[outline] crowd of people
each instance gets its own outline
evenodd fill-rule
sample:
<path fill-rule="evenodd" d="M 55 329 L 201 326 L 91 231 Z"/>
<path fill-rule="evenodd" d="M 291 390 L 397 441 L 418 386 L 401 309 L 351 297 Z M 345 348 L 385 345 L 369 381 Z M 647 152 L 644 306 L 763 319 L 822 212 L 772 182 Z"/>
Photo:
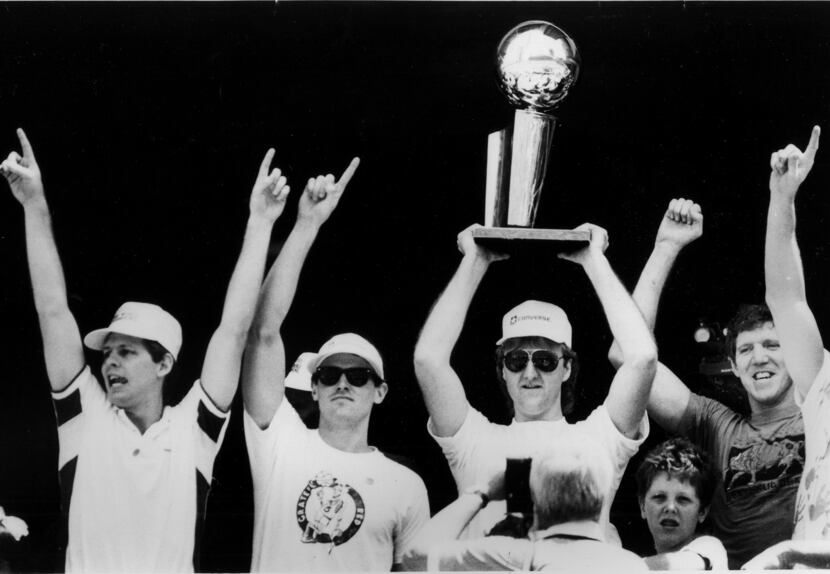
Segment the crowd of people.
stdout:
<path fill-rule="evenodd" d="M 514 417 L 510 425 L 498 424 L 472 406 L 452 359 L 474 297 L 491 265 L 507 257 L 475 242 L 471 226 L 458 234 L 459 266 L 427 316 L 414 350 L 414 369 L 429 416 L 426 429 L 444 453 L 457 488 L 457 498 L 432 516 L 423 478 L 368 443 L 371 414 L 388 394 L 382 353 L 358 333 L 339 333 L 287 369 L 282 326 L 291 309 L 306 257 L 324 224 L 334 213 L 360 163 L 356 157 L 341 174 L 310 177 L 299 198 L 295 223 L 270 270 L 264 269 L 272 228 L 283 212 L 290 189 L 268 150 L 254 182 L 243 242 L 199 378 L 176 406 L 163 403 L 164 384 L 175 372 L 183 335 L 178 320 L 156 304 L 128 301 L 117 309 L 109 325 L 82 335 L 70 308 L 39 165 L 25 132 L 18 130 L 21 152 L 11 151 L 0 168 L 24 213 L 28 264 L 58 428 L 60 486 L 68 533 L 65 567 L 68 572 L 188 572 L 199 568 L 194 562 L 215 462 L 226 432 L 231 404 L 241 382 L 245 437 L 254 485 L 252 571 L 515 570 L 716 570 L 830 566 L 830 362 L 807 298 L 795 224 L 796 194 L 813 167 L 821 131 L 815 126 L 804 151 L 791 144 L 771 154 L 764 266 L 767 301 L 739 309 L 726 331 L 730 367 L 748 394 L 749 416 L 692 392 L 660 359 L 653 331 L 663 287 L 680 252 L 703 234 L 703 208 L 690 199 L 672 199 L 660 223 L 653 250 L 631 294 L 606 259 L 608 232 L 595 224 L 579 226 L 591 235 L 588 244 L 558 257 L 582 268 L 597 297 L 614 340 L 607 356 L 616 370 L 604 401 L 583 420 L 568 423 L 579 366 L 566 310 L 548 301 L 528 300 L 505 313 L 495 350 L 496 376 Z M 638 504 L 654 543 L 654 553 L 643 557 L 623 548 L 609 512 L 626 468 L 649 434 L 650 420 L 675 437 L 648 452 L 636 471 Z M 320 416 L 314 429 L 286 396 L 291 377 L 304 378 Z M 25 523 L 0 511 L 0 538 L 26 536 Z M 94 373 L 86 361 L 84 347 L 102 353 L 101 373 Z"/>

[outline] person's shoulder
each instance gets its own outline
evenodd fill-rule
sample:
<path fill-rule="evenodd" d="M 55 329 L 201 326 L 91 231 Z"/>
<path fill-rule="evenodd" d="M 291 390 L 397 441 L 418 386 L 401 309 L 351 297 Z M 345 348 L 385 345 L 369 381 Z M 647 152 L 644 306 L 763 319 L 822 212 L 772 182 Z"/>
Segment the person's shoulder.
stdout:
<path fill-rule="evenodd" d="M 623 572 L 640 571 L 647 571 L 648 567 L 642 558 L 632 551 L 613 544 L 605 542 L 599 542 L 600 547 L 597 548 L 597 553 L 603 557 L 605 563 L 613 564 L 615 571 Z"/>
<path fill-rule="evenodd" d="M 414 460 L 401 455 L 387 452 L 376 449 L 378 455 L 382 464 L 387 465 L 391 472 L 395 472 L 403 479 L 423 483 L 418 467 Z"/>
<path fill-rule="evenodd" d="M 690 399 L 687 409 L 690 411 L 698 411 L 703 417 L 720 416 L 728 416 L 740 420 L 748 420 L 750 414 L 742 412 L 720 400 L 695 393 L 690 393 Z"/>

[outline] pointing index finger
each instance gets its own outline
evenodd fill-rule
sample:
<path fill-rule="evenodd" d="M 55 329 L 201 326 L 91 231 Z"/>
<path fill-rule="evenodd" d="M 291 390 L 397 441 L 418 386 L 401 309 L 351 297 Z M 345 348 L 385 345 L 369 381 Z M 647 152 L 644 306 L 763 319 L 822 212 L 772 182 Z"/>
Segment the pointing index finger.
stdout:
<path fill-rule="evenodd" d="M 812 130 L 810 140 L 804 154 L 811 158 L 814 156 L 819 146 L 819 141 L 821 130 L 817 124 Z"/>
<path fill-rule="evenodd" d="M 273 159 L 275 151 L 274 148 L 269 148 L 264 157 L 260 166 L 259 173 L 260 171 L 260 176 L 264 177 L 268 175 L 268 171 L 271 163 Z"/>
<path fill-rule="evenodd" d="M 339 179 L 338 184 L 344 187 L 348 184 L 355 172 L 360 162 L 360 158 L 354 157 Z"/>
<path fill-rule="evenodd" d="M 23 154 L 23 158 L 34 160 L 34 154 L 33 149 L 23 129 L 18 127 L 17 133 Z"/>

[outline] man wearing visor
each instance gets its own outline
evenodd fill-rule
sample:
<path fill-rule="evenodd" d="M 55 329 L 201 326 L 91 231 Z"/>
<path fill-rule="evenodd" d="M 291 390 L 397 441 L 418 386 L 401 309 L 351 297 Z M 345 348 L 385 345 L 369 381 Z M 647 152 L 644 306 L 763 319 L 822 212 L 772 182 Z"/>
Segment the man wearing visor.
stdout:
<path fill-rule="evenodd" d="M 596 408 L 586 420 L 571 425 L 564 419 L 563 388 L 573 380 L 577 369 L 576 357 L 572 350 L 572 329 L 565 312 L 554 304 L 528 300 L 506 313 L 502 323 L 502 336 L 497 342 L 496 352 L 498 376 L 507 391 L 515 417 L 509 426 L 491 422 L 470 404 L 460 377 L 450 364 L 451 354 L 460 334 L 472 299 L 490 264 L 505 257 L 475 244 L 469 228 L 459 234 L 457 244 L 463 256 L 457 271 L 433 308 L 424 326 L 415 350 L 415 370 L 430 416 L 427 429 L 441 447 L 448 461 L 460 494 L 473 487 L 492 473 L 492 468 L 503 467 L 506 458 L 531 458 L 545 451 L 549 442 L 579 432 L 591 437 L 604 446 L 615 470 L 600 518 L 603 530 L 610 530 L 609 509 L 625 467 L 649 432 L 645 409 L 657 362 L 656 346 L 643 318 L 606 259 L 607 235 L 603 229 L 587 224 L 580 227 L 591 232 L 590 244 L 576 252 L 558 255 L 583 267 L 601 302 L 612 333 L 625 341 L 625 368 L 615 376 L 604 404 Z M 506 505 L 493 503 L 479 512 L 468 525 L 466 535 L 475 538 L 488 533 L 505 515 Z M 611 530 L 610 539 L 616 539 L 616 533 Z"/>
<path fill-rule="evenodd" d="M 417 474 L 390 459 L 368 443 L 369 422 L 373 407 L 383 401 L 388 391 L 382 360 L 376 348 L 361 336 L 350 333 L 335 335 L 307 363 L 311 378 L 311 393 L 319 408 L 319 427 L 311 431 L 285 396 L 285 353 L 280 329 L 296 292 L 301 267 L 320 228 L 332 213 L 358 164 L 355 159 L 336 183 L 332 175 L 310 180 L 299 202 L 297 220 L 263 285 L 254 325 L 250 333 L 242 379 L 244 406 L 244 427 L 253 480 L 255 514 L 252 571 L 388 571 L 402 562 L 404 549 L 430 516 L 425 485 Z"/>

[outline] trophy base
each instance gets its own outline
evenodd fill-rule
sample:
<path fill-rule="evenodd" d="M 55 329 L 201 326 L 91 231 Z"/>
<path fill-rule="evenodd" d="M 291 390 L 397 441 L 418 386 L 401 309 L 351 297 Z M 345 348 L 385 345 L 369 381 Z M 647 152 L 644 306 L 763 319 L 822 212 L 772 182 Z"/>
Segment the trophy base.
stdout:
<path fill-rule="evenodd" d="M 527 247 L 533 246 L 552 250 L 556 252 L 568 252 L 575 251 L 585 246 L 590 240 L 590 231 L 583 231 L 552 229 L 539 229 L 515 227 L 480 227 L 472 230 L 472 235 L 476 242 L 486 248 L 497 252 L 512 253 L 523 250 Z"/>

